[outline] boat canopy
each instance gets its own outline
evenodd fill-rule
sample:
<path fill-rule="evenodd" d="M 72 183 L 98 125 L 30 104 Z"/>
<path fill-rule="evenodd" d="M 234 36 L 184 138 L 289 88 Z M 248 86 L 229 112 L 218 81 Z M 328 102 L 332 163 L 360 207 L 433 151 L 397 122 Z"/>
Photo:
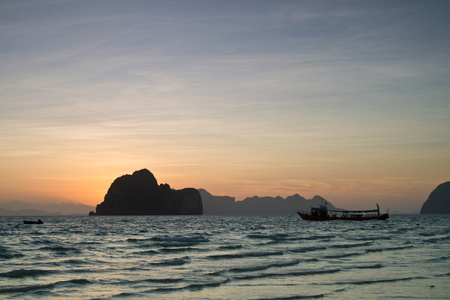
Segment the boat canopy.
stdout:
<path fill-rule="evenodd" d="M 377 209 L 367 210 L 343 210 L 335 209 L 329 210 L 326 205 L 321 205 L 318 207 L 311 207 L 311 211 L 309 214 L 305 212 L 300 211 L 296 212 L 301 216 L 302 219 L 307 220 L 321 221 L 328 220 L 373 220 L 377 219 L 381 220 L 385 220 L 389 217 L 388 213 L 380 214 L 379 206 L 377 203 Z"/>
<path fill-rule="evenodd" d="M 375 210 L 329 210 L 327 211 L 333 212 L 350 213 L 365 213 L 374 212 L 378 212 L 378 209 L 373 209 Z"/>

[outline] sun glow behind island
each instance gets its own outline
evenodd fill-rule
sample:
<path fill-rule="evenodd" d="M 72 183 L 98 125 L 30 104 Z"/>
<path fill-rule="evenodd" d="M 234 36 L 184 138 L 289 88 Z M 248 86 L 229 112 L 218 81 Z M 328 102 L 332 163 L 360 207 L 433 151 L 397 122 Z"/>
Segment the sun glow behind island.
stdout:
<path fill-rule="evenodd" d="M 450 178 L 450 89 L 449 84 L 450 22 L 445 14 L 450 4 L 436 1 L 395 3 L 327 2 L 275 2 L 253 1 L 231 2 L 160 2 L 134 1 L 130 3 L 91 2 L 9 1 L 0 3 L 0 59 L 2 63 L 0 97 L 0 200 L 51 201 L 76 201 L 92 205 L 100 204 L 114 178 L 145 168 L 149 169 L 160 183 L 167 183 L 177 189 L 185 187 L 204 188 L 213 194 L 234 196 L 238 200 L 253 196 L 286 196 L 298 193 L 307 198 L 319 194 L 340 207 L 372 207 L 375 201 L 384 207 L 405 211 L 417 211 L 432 189 Z"/>

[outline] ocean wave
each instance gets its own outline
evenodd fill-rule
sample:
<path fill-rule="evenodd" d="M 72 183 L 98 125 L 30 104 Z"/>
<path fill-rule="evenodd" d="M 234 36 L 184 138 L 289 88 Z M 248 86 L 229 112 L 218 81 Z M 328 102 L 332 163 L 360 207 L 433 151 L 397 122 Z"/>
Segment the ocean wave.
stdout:
<path fill-rule="evenodd" d="M 146 298 L 143 294 L 139 293 L 127 292 L 122 292 L 122 293 L 115 295 L 111 296 L 111 298 L 130 298 L 139 299 Z M 94 299 L 96 298 L 92 299 L 90 300 L 96 300 Z"/>
<path fill-rule="evenodd" d="M 84 285 L 93 283 L 92 281 L 85 279 L 71 279 L 73 280 L 63 281 L 58 282 L 55 284 L 67 284 L 80 285 Z"/>
<path fill-rule="evenodd" d="M 102 243 L 95 241 L 83 241 L 78 243 L 80 245 L 101 245 Z"/>
<path fill-rule="evenodd" d="M 354 281 L 338 282 L 335 284 L 344 284 L 351 285 L 349 284 L 356 285 L 365 285 L 383 283 L 388 283 L 404 281 L 408 281 L 418 279 L 425 279 L 425 277 L 418 276 L 414 276 L 414 277 L 393 278 L 387 279 L 380 279 L 368 280 Z"/>
<path fill-rule="evenodd" d="M 71 273 L 81 273 L 79 274 L 88 273 L 95 273 L 99 271 L 93 268 L 82 268 L 84 269 L 78 268 L 74 268 L 69 271 Z"/>
<path fill-rule="evenodd" d="M 159 283 L 163 284 L 174 283 L 182 282 L 186 279 L 180 278 L 149 278 L 147 279 L 140 280 L 140 282 Z"/>
<path fill-rule="evenodd" d="M 243 246 L 239 244 L 237 245 L 231 245 L 219 246 L 218 249 L 225 250 L 230 250 L 239 249 L 243 248 Z"/>
<path fill-rule="evenodd" d="M 19 258 L 25 256 L 21 253 L 13 250 L 9 250 L 5 248 L 1 247 L 0 248 L 0 259 L 8 259 Z"/>
<path fill-rule="evenodd" d="M 450 257 L 448 256 L 442 256 L 440 257 L 427 260 L 429 262 L 440 262 L 446 260 L 448 260 Z"/>
<path fill-rule="evenodd" d="M 332 248 L 349 248 L 362 247 L 371 245 L 374 243 L 367 241 L 369 242 L 357 243 L 350 243 L 340 244 L 336 244 L 329 246 Z"/>
<path fill-rule="evenodd" d="M 319 250 L 324 250 L 327 248 L 324 246 L 309 246 L 305 247 L 301 247 L 292 249 L 289 249 L 290 252 L 297 253 L 302 253 L 311 252 Z"/>
<path fill-rule="evenodd" d="M 86 260 L 78 259 L 68 259 L 66 260 L 60 262 L 60 263 L 72 265 L 76 266 L 81 265 L 91 264 L 92 263 Z"/>
<path fill-rule="evenodd" d="M 146 239 L 130 238 L 129 238 L 125 241 L 132 243 L 136 243 L 144 241 L 146 241 Z"/>
<path fill-rule="evenodd" d="M 371 265 L 366 265 L 354 266 L 350 268 L 359 269 L 378 269 L 383 268 L 383 265 L 381 264 L 375 264 Z"/>
<path fill-rule="evenodd" d="M 400 228 L 396 230 L 396 233 L 405 233 L 411 231 L 409 230 L 413 230 L 414 229 L 407 228 Z"/>
<path fill-rule="evenodd" d="M 390 236 L 364 236 L 362 237 L 353 237 L 352 240 L 359 241 L 376 241 L 380 240 L 384 241 L 386 240 L 390 240 L 393 238 Z"/>
<path fill-rule="evenodd" d="M 352 253 L 347 253 L 335 254 L 324 256 L 324 258 L 330 259 L 343 258 L 355 256 L 361 255 L 364 253 L 358 252 L 350 252 Z"/>
<path fill-rule="evenodd" d="M 202 235 L 187 236 L 177 235 L 172 236 L 168 235 L 159 235 L 161 236 L 156 236 L 150 239 L 153 241 L 157 244 L 163 247 L 185 247 L 197 245 L 201 243 L 205 243 L 210 241 L 210 240 Z"/>
<path fill-rule="evenodd" d="M 332 234 L 328 235 L 314 235 L 303 237 L 296 238 L 299 240 L 330 240 L 336 237 L 336 235 L 331 235 Z"/>
<path fill-rule="evenodd" d="M 307 295 L 297 295 L 284 297 L 268 298 L 258 298 L 255 300 L 288 300 L 303 299 L 307 299 L 322 298 L 326 295 L 322 293 L 321 294 Z"/>
<path fill-rule="evenodd" d="M 177 258 L 165 260 L 158 262 L 154 262 L 150 263 L 151 265 L 168 266 L 178 266 L 183 265 L 190 262 L 190 258 L 188 257 L 184 257 L 182 258 Z"/>
<path fill-rule="evenodd" d="M 23 293 L 27 293 L 42 290 L 48 290 L 52 289 L 57 286 L 62 285 L 84 285 L 92 283 L 92 282 L 86 279 L 73 279 L 71 280 L 63 281 L 59 281 L 54 283 L 46 284 L 28 285 L 24 285 L 2 288 L 0 288 L 0 294 Z"/>
<path fill-rule="evenodd" d="M 135 255 L 153 255 L 158 254 L 158 251 L 154 250 L 146 250 L 142 251 L 138 251 L 132 253 Z"/>
<path fill-rule="evenodd" d="M 99 232 L 95 233 L 95 236 L 108 236 L 110 233 L 106 231 L 101 231 L 103 232 Z"/>
<path fill-rule="evenodd" d="M 423 236 L 427 237 L 436 236 L 436 233 L 432 232 L 422 232 L 418 233 L 419 236 Z"/>
<path fill-rule="evenodd" d="M 297 265 L 301 261 L 297 260 L 292 261 L 280 263 L 275 263 L 264 265 L 255 266 L 243 267 L 233 268 L 228 270 L 228 272 L 237 273 L 241 273 L 257 271 L 261 271 L 266 270 L 272 268 L 280 268 Z"/>
<path fill-rule="evenodd" d="M 16 286 L 12 287 L 0 288 L 0 294 L 24 293 L 31 292 L 32 292 L 36 290 L 49 289 L 50 289 L 54 288 L 55 284 L 56 283 L 52 283 L 50 284 L 30 285 L 26 285 Z"/>
<path fill-rule="evenodd" d="M 39 241 L 34 242 L 34 244 L 38 244 L 51 245 L 59 242 L 57 241 L 43 238 L 41 239 L 37 240 Z"/>
<path fill-rule="evenodd" d="M 131 237 L 126 239 L 125 241 L 132 244 L 148 245 L 149 245 L 156 240 L 157 241 L 166 240 L 162 237 L 164 236 L 154 236 L 156 237 L 145 238 L 141 238 Z"/>
<path fill-rule="evenodd" d="M 168 293 L 183 290 L 197 291 L 202 290 L 206 288 L 210 288 L 217 287 L 224 284 L 228 283 L 231 279 L 226 279 L 222 281 L 209 281 L 201 283 L 195 283 L 180 287 L 169 287 L 159 288 L 148 291 L 148 292 L 157 293 Z"/>
<path fill-rule="evenodd" d="M 202 250 L 202 249 L 190 247 L 178 247 L 174 248 L 163 248 L 158 250 L 158 252 L 169 253 L 177 253 L 184 252 L 197 251 L 197 252 Z"/>
<path fill-rule="evenodd" d="M 368 253 L 378 252 L 391 251 L 402 250 L 411 248 L 415 248 L 414 247 L 413 245 L 408 245 L 406 246 L 390 247 L 382 248 L 366 249 L 365 251 Z"/>
<path fill-rule="evenodd" d="M 27 270 L 23 269 L 18 269 L 20 270 L 14 270 L 9 272 L 1 273 L 0 272 L 0 277 L 11 278 L 19 279 L 29 277 L 36 277 L 45 275 L 57 272 L 53 270 L 31 269 Z"/>
<path fill-rule="evenodd" d="M 282 300 L 307 299 L 322 298 L 330 294 L 341 292 L 345 290 L 347 288 L 345 287 L 340 289 L 328 291 L 323 293 L 307 295 L 302 294 L 300 295 L 296 295 L 283 297 L 269 298 L 259 298 L 256 300 Z"/>
<path fill-rule="evenodd" d="M 234 259 L 241 258 L 256 257 L 275 256 L 279 256 L 283 255 L 283 251 L 268 251 L 266 252 L 244 252 L 240 253 L 224 254 L 220 254 L 207 256 L 207 258 L 212 259 Z"/>
<path fill-rule="evenodd" d="M 181 282 L 183 282 L 186 280 L 183 278 L 175 277 L 173 278 L 150 278 L 134 280 L 122 279 L 108 280 L 103 282 L 103 284 L 106 284 L 114 286 L 130 286 L 138 284 L 140 285 L 148 283 L 155 284 L 173 284 Z M 136 268 L 129 268 L 124 270 L 129 271 L 137 271 L 142 270 L 144 269 Z"/>
<path fill-rule="evenodd" d="M 426 239 L 424 239 L 424 242 L 431 243 L 436 243 L 450 239 L 450 236 L 443 236 L 441 237 L 437 237 Z"/>
<path fill-rule="evenodd" d="M 186 289 L 196 291 L 201 290 L 205 288 L 217 287 L 224 284 L 228 283 L 231 280 L 229 279 L 225 279 L 225 280 L 218 282 L 209 282 L 192 284 L 185 287 L 183 288 Z"/>
<path fill-rule="evenodd" d="M 67 255 L 68 253 L 72 254 L 76 253 L 80 253 L 82 252 L 80 249 L 71 247 L 66 247 L 58 245 L 59 246 L 53 246 L 41 247 L 40 250 L 51 251 L 61 255 Z"/>
<path fill-rule="evenodd" d="M 241 276 L 237 276 L 233 278 L 235 279 L 242 280 L 250 280 L 263 278 L 276 277 L 285 277 L 296 276 L 294 277 L 307 276 L 318 275 L 336 273 L 341 271 L 342 270 L 337 268 L 335 269 L 316 270 L 298 271 L 282 273 L 264 273 Z"/>
<path fill-rule="evenodd" d="M 287 239 L 289 235 L 285 234 L 250 234 L 246 236 L 251 239 L 269 239 L 277 241 Z"/>

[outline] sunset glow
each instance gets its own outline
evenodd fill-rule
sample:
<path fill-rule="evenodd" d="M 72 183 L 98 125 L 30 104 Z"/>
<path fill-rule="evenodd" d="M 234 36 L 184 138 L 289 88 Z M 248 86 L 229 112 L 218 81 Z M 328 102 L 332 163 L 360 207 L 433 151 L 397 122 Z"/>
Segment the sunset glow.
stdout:
<path fill-rule="evenodd" d="M 203 188 L 215 195 L 228 195 L 240 200 L 253 196 L 286 196 L 299 194 L 307 198 L 320 195 L 339 207 L 372 207 L 378 202 L 382 207 L 407 212 L 418 211 L 430 192 L 439 184 L 450 179 L 450 3 L 442 1 L 118 1 L 1 1 L 0 11 L 0 201 L 19 200 L 34 202 L 73 201 L 93 205 L 100 204 L 114 178 L 145 168 L 154 174 L 159 183 L 167 183 L 177 189 L 186 187 Z"/>

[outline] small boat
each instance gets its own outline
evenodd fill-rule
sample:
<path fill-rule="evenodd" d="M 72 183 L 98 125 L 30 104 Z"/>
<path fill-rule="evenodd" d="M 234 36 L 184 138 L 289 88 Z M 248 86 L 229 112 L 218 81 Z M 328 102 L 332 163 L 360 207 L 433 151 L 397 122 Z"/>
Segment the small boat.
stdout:
<path fill-rule="evenodd" d="M 23 223 L 26 224 L 41 224 L 45 223 L 43 221 L 39 219 L 38 221 L 24 220 Z"/>
<path fill-rule="evenodd" d="M 302 211 L 296 211 L 303 220 L 317 221 L 338 220 L 353 220 L 357 221 L 372 220 L 385 220 L 389 218 L 388 212 L 380 215 L 380 209 L 377 203 L 377 209 L 371 210 L 330 210 L 324 205 L 320 205 L 320 207 L 311 207 L 311 212 L 307 213 Z"/>

